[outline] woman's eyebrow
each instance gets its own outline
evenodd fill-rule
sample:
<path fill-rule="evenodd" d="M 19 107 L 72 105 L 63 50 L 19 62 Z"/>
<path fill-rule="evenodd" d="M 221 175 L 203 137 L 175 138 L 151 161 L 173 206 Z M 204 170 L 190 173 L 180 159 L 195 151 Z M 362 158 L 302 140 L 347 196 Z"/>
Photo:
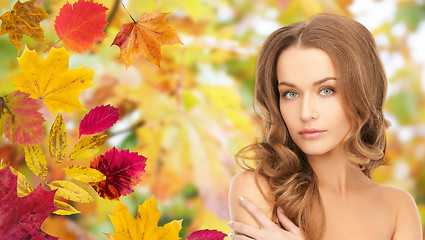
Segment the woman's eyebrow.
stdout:
<path fill-rule="evenodd" d="M 329 80 L 338 80 L 334 77 L 326 77 L 313 83 L 313 86 L 316 86 L 321 84 Z M 291 87 L 295 87 L 297 86 L 291 83 L 285 82 L 280 82 L 279 81 L 278 86 L 283 85 L 285 85 Z"/>

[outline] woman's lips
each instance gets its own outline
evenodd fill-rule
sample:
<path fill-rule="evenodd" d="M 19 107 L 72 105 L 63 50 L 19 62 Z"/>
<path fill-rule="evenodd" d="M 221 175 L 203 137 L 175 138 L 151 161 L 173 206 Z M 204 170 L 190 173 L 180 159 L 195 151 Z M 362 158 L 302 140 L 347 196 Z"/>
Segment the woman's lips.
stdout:
<path fill-rule="evenodd" d="M 298 133 L 303 137 L 301 138 L 308 139 L 315 139 L 321 136 L 325 131 L 326 130 L 310 129 L 304 129 Z"/>

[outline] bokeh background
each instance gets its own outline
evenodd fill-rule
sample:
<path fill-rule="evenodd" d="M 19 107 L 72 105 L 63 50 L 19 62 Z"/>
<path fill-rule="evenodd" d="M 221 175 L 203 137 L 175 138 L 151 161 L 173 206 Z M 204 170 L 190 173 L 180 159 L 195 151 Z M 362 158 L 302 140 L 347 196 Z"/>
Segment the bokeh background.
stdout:
<path fill-rule="evenodd" d="M 231 177 L 240 170 L 235 163 L 234 154 L 242 147 L 253 142 L 260 134 L 261 123 L 252 110 L 252 104 L 256 56 L 260 46 L 268 34 L 280 27 L 297 21 L 306 20 L 316 13 L 327 12 L 350 16 L 365 25 L 375 36 L 389 81 L 389 89 L 384 114 L 393 124 L 388 131 L 387 157 L 391 165 L 378 168 L 372 177 L 375 181 L 403 188 L 413 195 L 417 203 L 423 224 L 425 221 L 425 2 L 421 0 L 191 0 L 128 0 L 122 1 L 136 20 L 145 12 L 172 12 L 167 22 L 176 29 L 184 45 L 162 46 L 161 69 L 141 58 L 126 70 L 125 65 L 118 61 L 119 48 L 111 44 L 121 25 L 131 20 L 116 0 L 98 0 L 110 9 L 107 13 L 110 23 L 105 31 L 108 37 L 94 47 L 92 51 L 82 54 L 71 54 L 70 69 L 84 65 L 96 69 L 92 87 L 82 93 L 79 98 L 87 110 L 99 105 L 110 104 L 120 108 L 121 120 L 109 131 L 112 135 L 101 153 L 113 146 L 138 152 L 148 158 L 146 172 L 140 185 L 136 187 L 135 192 L 120 199 L 134 215 L 137 210 L 137 205 L 154 195 L 163 214 L 160 220 L 160 225 L 175 219 L 183 219 L 183 228 L 180 235 L 183 239 L 193 231 L 208 228 L 230 233 L 227 224 L 229 220 L 227 196 Z M 106 239 L 103 233 L 113 233 L 114 229 L 108 217 L 112 212 L 116 203 L 99 198 L 95 192 L 91 191 L 96 200 L 89 204 L 75 204 L 82 214 L 67 216 L 50 216 L 42 226 L 45 231 L 62 239 Z M 19 55 L 5 34 L 0 38 L 0 97 L 13 91 L 13 84 L 8 77 L 20 74 L 17 58 L 22 52 L 25 44 L 31 49 L 36 49 L 40 56 L 47 56 L 43 52 L 47 47 L 25 36 Z M 23 148 L 11 144 L 2 136 L 0 140 L 0 158 L 22 171 L 36 185 L 38 181 L 25 166 Z M 78 123 L 88 111 L 76 111 L 69 115 L 64 114 L 68 135 L 68 145 L 73 146 L 78 140 Z M 37 4 L 44 7 L 50 15 L 56 16 L 66 0 L 37 0 Z M 52 17 L 41 23 L 49 47 L 59 39 L 54 31 Z M 0 14 L 11 10 L 16 0 L 0 0 Z M 53 168 L 48 172 L 51 179 L 67 178 L 62 172 Z M 54 116 L 43 110 L 47 131 L 54 120 Z M 42 149 L 47 149 L 47 133 Z"/>

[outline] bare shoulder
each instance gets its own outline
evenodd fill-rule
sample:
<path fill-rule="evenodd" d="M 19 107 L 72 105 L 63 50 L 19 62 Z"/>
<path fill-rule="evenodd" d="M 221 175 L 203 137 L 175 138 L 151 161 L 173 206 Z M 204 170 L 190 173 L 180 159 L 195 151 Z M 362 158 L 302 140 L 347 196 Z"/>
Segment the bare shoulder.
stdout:
<path fill-rule="evenodd" d="M 395 212 L 396 216 L 396 222 L 395 226 L 394 233 L 392 240 L 397 240 L 412 239 L 422 240 L 422 230 L 420 218 L 418 210 L 416 203 L 414 199 L 409 192 L 399 188 L 392 186 L 385 185 L 381 184 L 377 184 L 378 194 L 382 195 L 382 198 L 389 202 Z"/>
<path fill-rule="evenodd" d="M 244 222 L 253 226 L 259 227 L 254 218 L 240 205 L 238 200 L 238 196 L 241 196 L 250 200 L 255 204 L 271 219 L 274 205 L 273 200 L 272 193 L 265 177 L 260 176 L 259 175 L 257 179 L 260 187 L 257 186 L 255 173 L 252 171 L 242 171 L 234 176 L 231 181 L 229 192 L 229 203 L 230 219 L 234 221 Z M 266 198 L 261 194 L 261 190 L 265 193 Z"/>

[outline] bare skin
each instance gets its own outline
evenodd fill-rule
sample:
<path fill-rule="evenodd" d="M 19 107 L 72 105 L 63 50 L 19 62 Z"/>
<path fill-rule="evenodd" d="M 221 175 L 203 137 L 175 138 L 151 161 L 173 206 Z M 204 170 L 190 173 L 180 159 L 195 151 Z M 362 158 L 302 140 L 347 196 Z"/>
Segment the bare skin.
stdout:
<path fill-rule="evenodd" d="M 376 183 L 371 181 L 369 186 L 362 189 L 355 189 L 347 190 L 345 195 L 341 195 L 337 194 L 328 187 L 319 187 L 320 192 L 325 210 L 327 228 L 323 240 L 339 240 L 341 239 L 356 240 L 360 239 L 369 240 L 399 240 L 422 239 L 420 220 L 415 203 L 409 193 L 396 188 Z M 248 226 L 252 226 L 259 231 L 265 228 L 260 228 L 260 219 L 265 218 L 269 219 L 269 224 L 272 223 L 271 219 L 273 204 L 265 199 L 255 185 L 253 172 L 244 171 L 238 174 L 233 178 L 229 195 L 231 220 L 230 226 L 234 231 L 234 233 L 244 233 L 238 231 L 234 227 L 240 228 L 237 224 L 242 223 Z M 244 201 L 248 201 L 257 206 L 259 206 L 257 216 L 253 216 L 247 209 L 247 207 L 240 203 L 237 196 L 246 196 Z M 277 232 L 268 225 L 270 232 L 262 238 L 242 238 L 243 234 L 235 234 L 233 239 L 274 239 Z M 273 196 L 265 181 L 261 178 L 260 183 L 261 188 L 265 191 L 266 196 Z M 303 238 L 291 238 L 275 238 L 280 240 L 291 239 L 305 239 Z"/>
<path fill-rule="evenodd" d="M 363 174 L 360 168 L 349 163 L 342 149 L 342 141 L 348 133 L 351 127 L 351 121 L 347 116 L 338 94 L 338 83 L 333 65 L 328 55 L 320 49 L 291 47 L 283 52 L 278 59 L 277 72 L 279 83 L 278 89 L 281 96 L 280 103 L 281 113 L 293 140 L 307 156 L 308 160 L 318 179 L 318 186 L 325 212 L 326 229 L 323 240 L 418 240 L 423 239 L 419 214 L 413 198 L 404 190 L 376 183 Z M 234 230 L 232 239 L 289 240 L 300 240 L 304 238 L 295 225 L 288 223 L 288 219 L 278 215 L 279 221 L 285 229 L 276 229 L 276 224 L 271 222 L 274 196 L 264 179 L 259 179 L 260 187 L 264 192 L 267 200 L 263 196 L 255 183 L 253 172 L 245 172 L 235 175 L 232 181 L 229 194 L 229 205 L 231 222 L 228 226 Z M 323 132 L 319 137 L 307 137 L 301 133 L 303 129 L 317 129 Z M 238 202 L 238 195 L 245 198 L 243 202 Z"/>

